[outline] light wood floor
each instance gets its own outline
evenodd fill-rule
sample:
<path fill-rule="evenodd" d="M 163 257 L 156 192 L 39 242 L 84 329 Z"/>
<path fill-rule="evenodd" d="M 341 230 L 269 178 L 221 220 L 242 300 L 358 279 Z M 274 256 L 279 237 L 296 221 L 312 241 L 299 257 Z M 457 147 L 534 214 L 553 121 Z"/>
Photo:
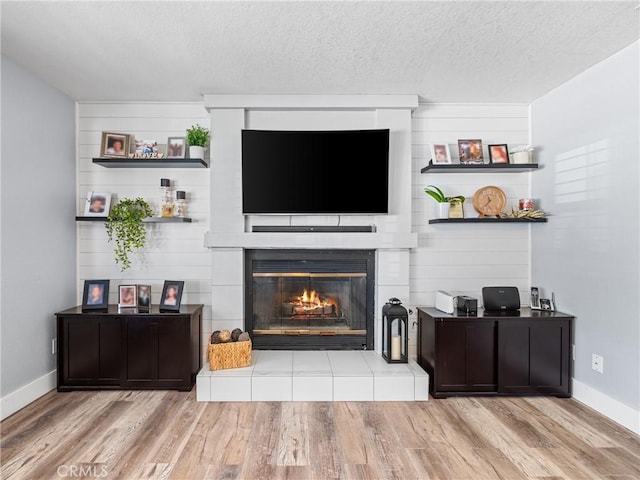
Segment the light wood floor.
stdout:
<path fill-rule="evenodd" d="M 5 479 L 115 478 L 120 479 L 333 479 L 509 479 L 640 479 L 640 438 L 572 399 L 539 398 L 454 398 L 424 402 L 306 402 L 204 403 L 195 401 L 195 392 L 107 392 L 50 393 L 1 423 L 1 478 Z"/>

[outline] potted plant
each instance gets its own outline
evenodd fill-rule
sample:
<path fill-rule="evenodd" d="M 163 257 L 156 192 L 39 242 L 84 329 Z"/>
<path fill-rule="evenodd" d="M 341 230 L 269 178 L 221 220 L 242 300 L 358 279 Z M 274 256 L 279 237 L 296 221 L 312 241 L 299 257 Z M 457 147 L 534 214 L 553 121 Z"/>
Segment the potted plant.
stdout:
<path fill-rule="evenodd" d="M 112 209 L 107 219 L 105 226 L 109 242 L 115 241 L 114 254 L 115 252 L 115 263 L 121 265 L 121 272 L 131 267 L 129 255 L 133 250 L 143 248 L 146 242 L 146 227 L 142 220 L 153 215 L 153 212 L 149 204 L 143 199 L 139 197 L 135 199 L 125 198 L 119 201 Z"/>
<path fill-rule="evenodd" d="M 524 164 L 531 163 L 532 157 L 533 147 L 530 145 L 524 145 L 511 148 L 509 153 L 512 158 L 512 163 L 517 164 Z"/>
<path fill-rule="evenodd" d="M 204 150 L 209 140 L 210 136 L 209 130 L 197 124 L 186 130 L 187 137 L 187 141 L 189 145 L 189 154 L 190 158 L 195 158 L 204 159 Z"/>
<path fill-rule="evenodd" d="M 461 195 L 451 197 L 445 196 L 441 189 L 433 185 L 429 185 L 424 189 L 425 193 L 433 198 L 437 203 L 438 207 L 437 214 L 438 218 L 465 218 L 462 209 L 462 205 L 465 200 L 465 197 Z M 450 217 L 450 211 L 452 207 L 457 211 L 454 216 Z"/>

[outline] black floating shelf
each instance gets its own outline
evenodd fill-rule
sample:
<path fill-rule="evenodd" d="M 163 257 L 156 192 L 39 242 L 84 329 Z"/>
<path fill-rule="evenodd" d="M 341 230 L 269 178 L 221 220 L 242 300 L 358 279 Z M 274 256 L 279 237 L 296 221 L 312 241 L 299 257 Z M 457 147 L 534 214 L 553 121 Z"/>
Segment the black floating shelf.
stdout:
<path fill-rule="evenodd" d="M 467 165 L 461 164 L 431 164 L 421 169 L 421 173 L 455 173 L 480 171 L 493 173 L 502 172 L 522 172 L 534 170 L 539 168 L 538 163 L 530 163 L 528 164 L 471 164 Z"/>
<path fill-rule="evenodd" d="M 148 217 L 150 218 L 143 219 L 143 223 L 192 223 L 192 219 L 187 217 Z M 108 218 L 104 217 L 82 216 L 76 216 L 75 219 L 77 221 L 97 221 L 106 222 Z"/>
<path fill-rule="evenodd" d="M 99 158 L 93 158 L 93 163 L 108 168 L 208 168 L 209 164 L 204 159 L 192 158 L 153 158 L 149 159 L 139 158 L 108 158 L 103 157 Z"/>
<path fill-rule="evenodd" d="M 549 220 L 546 218 L 537 219 L 525 218 L 510 218 L 512 217 L 502 218 L 489 217 L 487 218 L 456 218 L 434 219 L 429 220 L 429 224 L 461 223 L 544 223 Z"/>

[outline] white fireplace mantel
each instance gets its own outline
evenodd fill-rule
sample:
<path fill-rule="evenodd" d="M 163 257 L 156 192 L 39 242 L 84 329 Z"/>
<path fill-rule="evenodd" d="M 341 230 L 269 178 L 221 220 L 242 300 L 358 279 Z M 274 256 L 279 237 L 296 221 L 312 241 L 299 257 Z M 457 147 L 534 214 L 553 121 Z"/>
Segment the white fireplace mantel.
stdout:
<path fill-rule="evenodd" d="M 360 232 L 340 233 L 336 232 L 318 233 L 311 232 L 307 233 L 269 232 L 247 233 L 208 233 L 205 238 L 206 247 L 213 248 L 232 248 L 237 247 L 254 249 L 263 248 L 290 248 L 323 249 L 408 249 L 417 247 L 417 233 L 364 233 Z"/>

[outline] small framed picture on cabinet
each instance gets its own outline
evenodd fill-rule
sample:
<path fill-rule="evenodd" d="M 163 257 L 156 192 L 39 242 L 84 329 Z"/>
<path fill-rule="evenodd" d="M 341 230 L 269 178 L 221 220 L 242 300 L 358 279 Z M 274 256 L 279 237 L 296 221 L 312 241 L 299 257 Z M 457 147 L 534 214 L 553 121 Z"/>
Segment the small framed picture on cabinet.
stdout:
<path fill-rule="evenodd" d="M 109 287 L 110 281 L 105 279 L 98 280 L 85 280 L 83 294 L 82 311 L 101 310 L 108 310 L 108 305 Z"/>
<path fill-rule="evenodd" d="M 138 301 L 138 310 L 146 310 L 150 309 L 151 305 L 151 285 L 137 285 Z"/>
<path fill-rule="evenodd" d="M 119 302 L 118 306 L 121 308 L 131 308 L 137 306 L 137 289 L 136 285 L 119 285 Z"/>
<path fill-rule="evenodd" d="M 160 308 L 161 311 L 180 311 L 181 300 L 184 286 L 184 281 L 177 281 L 165 280 L 161 297 Z"/>

